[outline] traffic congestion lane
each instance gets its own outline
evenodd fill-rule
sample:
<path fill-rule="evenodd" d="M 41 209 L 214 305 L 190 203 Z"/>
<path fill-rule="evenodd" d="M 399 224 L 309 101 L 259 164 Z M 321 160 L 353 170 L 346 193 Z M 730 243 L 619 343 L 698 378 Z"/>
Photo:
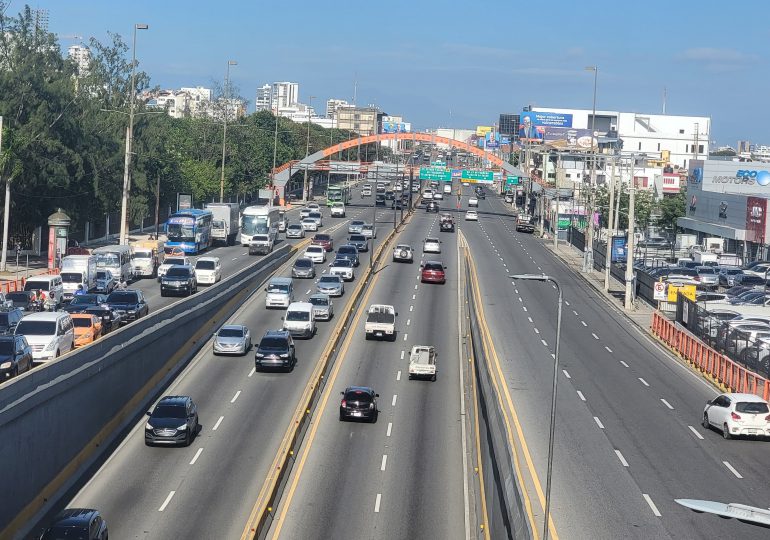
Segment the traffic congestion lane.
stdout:
<path fill-rule="evenodd" d="M 92 506 L 100 509 L 109 521 L 113 535 L 120 538 L 147 535 L 160 538 L 232 538 L 240 535 L 283 435 L 283 430 L 274 427 L 286 425 L 337 319 L 320 323 L 317 335 L 309 340 L 296 340 L 298 364 L 292 373 L 254 373 L 254 350 L 243 357 L 213 357 L 210 342 L 163 394 L 188 394 L 196 399 L 202 430 L 189 448 L 149 448 L 144 445 L 144 418 L 139 422 L 101 469 L 68 506 Z M 258 291 L 231 321 L 248 325 L 250 329 L 255 346 L 266 330 L 280 328 L 283 310 L 265 310 L 263 291 Z M 306 299 L 309 293 L 315 292 L 315 280 L 294 280 L 297 300 Z M 347 237 L 347 226 L 342 226 L 332 234 L 337 245 Z M 347 309 L 348 295 L 334 301 L 337 314 Z M 362 253 L 361 264 L 368 265 L 368 254 Z M 280 274 L 290 276 L 288 263 Z M 205 511 L 199 511 L 202 501 L 207 501 Z M 323 264 L 318 271 L 325 271 L 329 266 Z"/>
<path fill-rule="evenodd" d="M 533 236 L 514 233 L 513 220 L 495 216 L 485 224 L 487 239 L 478 238 L 476 244 L 499 250 L 498 261 L 509 264 L 510 273 L 546 273 L 560 280 L 567 304 L 562 330 L 562 382 L 568 390 L 560 393 L 570 398 L 572 405 L 588 412 L 589 418 L 568 424 L 591 429 L 600 443 L 611 449 L 605 468 L 621 468 L 634 483 L 637 500 L 643 499 L 642 510 L 658 519 L 667 533 L 676 536 L 709 536 L 715 525 L 674 503 L 673 498 L 713 498 L 715 493 L 729 501 L 746 502 L 744 490 L 749 488 L 764 500 L 768 493 L 760 478 L 756 480 L 738 479 L 725 462 L 735 469 L 756 470 L 756 464 L 744 467 L 745 453 L 751 453 L 760 447 L 751 441 L 745 446 L 731 445 L 727 448 L 698 425 L 704 401 L 716 392 L 664 354 L 639 332 L 625 324 L 620 314 L 611 310 L 586 283 L 558 261 Z M 548 284 L 518 282 L 514 287 L 508 279 L 508 287 L 514 290 L 513 304 L 521 304 L 520 320 L 524 328 L 553 339 L 555 316 L 547 299 Z M 549 397 L 551 370 L 543 369 L 538 386 Z M 500 274 L 500 263 L 485 272 L 484 283 L 496 272 Z M 735 526 L 720 520 L 718 525 L 726 535 Z M 758 532 L 749 526 L 746 533 L 750 537 Z M 726 458 L 728 452 L 740 453 L 740 457 Z M 496 281 L 502 288 L 505 278 Z"/>
<path fill-rule="evenodd" d="M 338 370 L 330 380 L 327 398 L 321 404 L 315 429 L 308 434 L 304 448 L 300 452 L 295 474 L 287 485 L 279 515 L 269 536 L 287 538 L 464 538 L 463 476 L 460 430 L 456 247 L 455 234 L 443 234 L 442 255 L 420 254 L 424 236 L 439 235 L 436 215 L 417 212 L 397 241 L 411 245 L 415 250 L 415 264 L 389 263 L 379 271 L 371 292 L 362 304 L 363 310 L 376 303 L 393 304 L 397 311 L 397 336 L 394 342 L 364 340 L 364 313 L 351 324 L 352 333 L 341 347 Z M 376 423 L 339 422 L 340 391 L 351 385 L 371 386 L 380 396 L 378 401 L 379 415 Z M 418 344 L 434 345 L 439 353 L 439 374 L 436 382 L 408 380 L 408 360 L 411 347 Z M 446 285 L 420 284 L 418 260 L 442 259 L 447 266 L 448 279 Z"/>

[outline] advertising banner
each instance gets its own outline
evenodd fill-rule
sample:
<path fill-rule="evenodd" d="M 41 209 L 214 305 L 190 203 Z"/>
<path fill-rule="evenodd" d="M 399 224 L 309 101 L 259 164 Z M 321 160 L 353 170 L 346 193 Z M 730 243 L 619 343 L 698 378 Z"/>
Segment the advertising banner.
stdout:
<path fill-rule="evenodd" d="M 543 140 L 555 147 L 575 149 L 590 149 L 592 141 L 591 133 L 591 129 L 559 128 L 561 127 L 544 127 L 543 136 Z"/>
<path fill-rule="evenodd" d="M 519 138 L 526 139 L 543 140 L 546 128 L 572 128 L 573 114 L 545 112 L 537 112 L 529 111 L 527 112 L 522 112 L 520 119 L 519 134 Z"/>
<path fill-rule="evenodd" d="M 192 208 L 192 194 L 187 194 L 177 193 L 177 211 L 187 210 Z"/>
<path fill-rule="evenodd" d="M 611 253 L 611 260 L 613 263 L 626 261 L 627 257 L 627 236 L 612 236 Z"/>
<path fill-rule="evenodd" d="M 748 236 L 747 240 L 761 244 L 765 244 L 766 219 L 767 209 L 767 199 L 765 198 L 751 196 L 747 198 L 746 225 Z"/>
<path fill-rule="evenodd" d="M 411 131 L 411 125 L 403 122 L 390 122 L 382 121 L 382 133 L 407 133 Z"/>
<path fill-rule="evenodd" d="M 486 148 L 491 148 L 495 149 L 499 147 L 500 141 L 500 133 L 489 132 L 485 134 L 485 142 Z"/>
<path fill-rule="evenodd" d="M 482 137 L 489 133 L 493 130 L 493 126 L 477 126 L 476 129 L 476 134 L 477 136 Z"/>
<path fill-rule="evenodd" d="M 674 303 L 677 301 L 677 295 L 680 294 L 693 301 L 697 300 L 696 299 L 696 285 L 689 285 L 677 286 L 669 284 L 667 288 L 667 301 Z"/>

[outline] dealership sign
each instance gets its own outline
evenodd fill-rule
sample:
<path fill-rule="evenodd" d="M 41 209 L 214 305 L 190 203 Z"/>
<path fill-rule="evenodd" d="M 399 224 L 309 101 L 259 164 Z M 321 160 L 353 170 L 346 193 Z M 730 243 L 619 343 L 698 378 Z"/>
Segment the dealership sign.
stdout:
<path fill-rule="evenodd" d="M 693 159 L 692 170 L 688 179 L 690 185 L 696 186 L 700 184 L 701 189 L 705 191 L 751 195 L 765 195 L 770 194 L 770 170 L 763 168 L 761 163 L 734 162 L 711 160 L 706 160 L 695 162 Z"/>

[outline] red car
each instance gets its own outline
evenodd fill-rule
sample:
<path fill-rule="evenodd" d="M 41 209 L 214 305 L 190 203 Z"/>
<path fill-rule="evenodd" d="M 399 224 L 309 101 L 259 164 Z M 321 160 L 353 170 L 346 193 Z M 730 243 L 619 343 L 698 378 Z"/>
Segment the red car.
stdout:
<path fill-rule="evenodd" d="M 421 275 L 421 282 L 426 283 L 435 283 L 444 284 L 446 280 L 445 271 L 445 267 L 441 262 L 435 261 L 428 261 L 422 266 Z"/>
<path fill-rule="evenodd" d="M 329 252 L 333 250 L 333 240 L 331 236 L 327 234 L 316 234 L 311 241 L 311 245 L 316 245 L 324 247 L 325 251 Z"/>

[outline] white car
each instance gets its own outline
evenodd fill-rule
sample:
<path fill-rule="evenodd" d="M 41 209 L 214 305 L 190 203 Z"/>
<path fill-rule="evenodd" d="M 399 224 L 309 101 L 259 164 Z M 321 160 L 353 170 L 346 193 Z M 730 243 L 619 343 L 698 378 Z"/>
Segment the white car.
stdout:
<path fill-rule="evenodd" d="M 320 212 L 320 205 L 317 203 L 313 202 L 306 205 L 306 208 L 308 208 L 315 212 Z"/>
<path fill-rule="evenodd" d="M 307 217 L 302 220 L 301 224 L 304 231 L 313 231 L 313 232 L 317 231 L 319 226 L 315 218 Z"/>
<path fill-rule="evenodd" d="M 756 436 L 770 437 L 770 409 L 767 402 L 755 394 L 741 393 L 724 393 L 707 402 L 703 413 L 702 426 L 707 429 L 713 427 L 722 431 L 724 439 L 730 439 L 734 437 L 751 435 Z"/>
<path fill-rule="evenodd" d="M 376 229 L 374 225 L 370 224 L 364 224 L 360 233 L 364 236 L 368 238 L 376 238 Z"/>
<path fill-rule="evenodd" d="M 342 258 L 338 258 L 333 261 L 329 268 L 329 275 L 338 276 L 345 281 L 352 281 L 354 278 L 354 270 L 353 263 L 350 259 Z"/>
<path fill-rule="evenodd" d="M 462 182 L 462 186 L 467 187 L 469 186 L 469 183 L 467 182 Z"/>
<path fill-rule="evenodd" d="M 434 198 L 434 194 L 432 190 L 425 190 L 422 195 L 422 198 L 425 200 L 431 200 Z"/>
<path fill-rule="evenodd" d="M 410 245 L 403 244 L 399 244 L 394 248 L 392 258 L 393 262 L 406 262 L 413 263 L 413 251 Z"/>
<path fill-rule="evenodd" d="M 426 238 L 423 243 L 423 253 L 441 253 L 441 245 L 440 247 L 441 241 L 437 238 Z"/>
<path fill-rule="evenodd" d="M 321 246 L 312 245 L 307 247 L 303 255 L 304 259 L 305 258 L 311 259 L 315 264 L 321 264 L 326 262 L 326 252 L 325 247 Z"/>
<path fill-rule="evenodd" d="M 442 200 L 444 199 L 443 192 L 438 190 L 433 193 L 433 199 L 436 200 Z"/>
<path fill-rule="evenodd" d="M 474 210 L 468 210 L 465 214 L 465 220 L 468 221 L 478 221 L 478 213 Z"/>
<path fill-rule="evenodd" d="M 305 207 L 300 210 L 300 218 L 303 219 L 309 216 L 309 215 L 313 210 L 312 211 L 309 207 Z"/>
<path fill-rule="evenodd" d="M 158 267 L 157 274 L 157 279 L 159 283 L 162 277 L 164 276 L 171 266 L 180 265 L 192 265 L 192 264 L 189 258 L 185 256 L 171 256 L 164 258 L 163 263 Z"/>
<path fill-rule="evenodd" d="M 195 272 L 198 284 L 202 284 L 213 285 L 222 279 L 220 258 L 216 257 L 201 257 L 196 260 L 195 267 Z"/>
<path fill-rule="evenodd" d="M 470 197 L 468 201 L 468 206 L 471 207 L 478 207 L 478 199 L 475 197 Z"/>
<path fill-rule="evenodd" d="M 345 205 L 342 203 L 333 203 L 330 209 L 330 213 L 331 217 L 345 217 L 346 213 Z"/>
<path fill-rule="evenodd" d="M 322 215 L 320 211 L 312 211 L 308 217 L 308 219 L 313 219 L 317 222 L 317 227 L 319 227 L 323 226 L 322 217 Z"/>

